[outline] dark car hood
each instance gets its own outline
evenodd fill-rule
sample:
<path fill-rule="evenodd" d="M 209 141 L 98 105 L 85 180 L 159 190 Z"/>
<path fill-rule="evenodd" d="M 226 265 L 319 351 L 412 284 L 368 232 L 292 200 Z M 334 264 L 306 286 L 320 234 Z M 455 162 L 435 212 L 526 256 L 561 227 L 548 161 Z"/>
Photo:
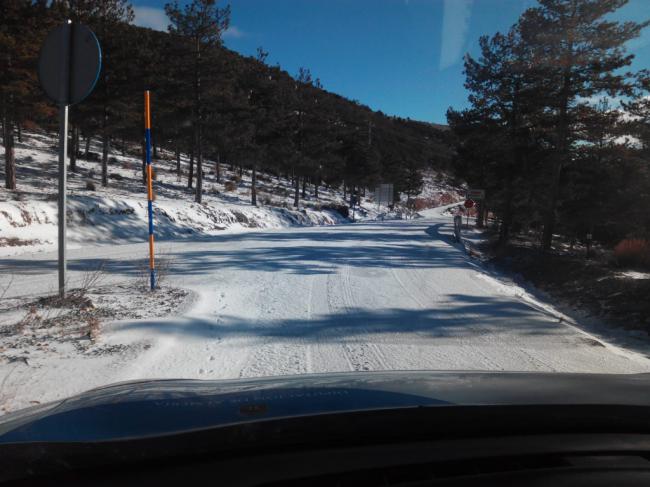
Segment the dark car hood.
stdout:
<path fill-rule="evenodd" d="M 609 405 L 650 406 L 650 374 L 618 375 L 542 373 L 418 372 L 387 372 L 343 373 L 215 381 L 195 380 L 156 380 L 121 383 L 92 390 L 62 401 L 27 409 L 0 417 L 0 444 L 30 441 L 97 441 L 161 435 L 248 422 L 328 413 L 395 408 L 501 405 Z"/>

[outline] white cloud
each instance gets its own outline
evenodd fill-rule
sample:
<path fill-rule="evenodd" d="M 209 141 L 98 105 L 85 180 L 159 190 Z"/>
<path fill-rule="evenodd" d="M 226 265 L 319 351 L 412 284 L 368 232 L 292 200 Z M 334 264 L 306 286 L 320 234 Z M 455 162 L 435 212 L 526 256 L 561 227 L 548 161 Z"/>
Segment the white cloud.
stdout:
<path fill-rule="evenodd" d="M 446 69 L 460 61 L 462 55 L 468 29 L 472 5 L 473 0 L 444 0 L 444 6 L 442 36 L 441 49 L 439 67 L 440 70 Z"/>
<path fill-rule="evenodd" d="M 133 7 L 135 15 L 134 24 L 139 26 L 161 31 L 166 31 L 169 24 L 169 20 L 163 9 L 159 8 L 142 6 L 135 6 Z"/>
<path fill-rule="evenodd" d="M 244 37 L 245 33 L 232 24 L 227 30 L 223 32 L 222 37 L 226 39 L 238 39 Z"/>

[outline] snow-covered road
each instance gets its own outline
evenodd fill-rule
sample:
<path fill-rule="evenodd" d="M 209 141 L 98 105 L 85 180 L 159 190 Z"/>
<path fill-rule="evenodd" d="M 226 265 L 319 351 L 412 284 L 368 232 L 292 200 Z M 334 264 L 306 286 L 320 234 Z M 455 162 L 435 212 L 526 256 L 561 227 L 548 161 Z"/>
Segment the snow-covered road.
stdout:
<path fill-rule="evenodd" d="M 561 321 L 551 308 L 533 300 L 520 289 L 493 278 L 442 235 L 448 228 L 450 219 L 431 211 L 426 219 L 243 233 L 161 243 L 161 247 L 176 260 L 172 284 L 193 290 L 198 297 L 182 317 L 111 323 L 102 332 L 102 345 L 142 344 L 123 353 L 81 357 L 71 353 L 27 365 L 20 363 L 0 364 L 0 395 L 9 409 L 66 396 L 103 384 L 139 378 L 227 378 L 334 371 L 390 369 L 430 369 L 599 372 L 628 373 L 650 371 L 650 359 L 605 342 Z M 1 260 L 0 273 L 15 273 L 12 294 L 45 292 L 56 284 L 56 255 L 48 253 Z M 92 247 L 70 251 L 72 277 L 99 260 L 108 258 L 113 279 L 124 279 L 137 268 L 133 260 L 145 256 L 146 244 L 109 247 Z"/>

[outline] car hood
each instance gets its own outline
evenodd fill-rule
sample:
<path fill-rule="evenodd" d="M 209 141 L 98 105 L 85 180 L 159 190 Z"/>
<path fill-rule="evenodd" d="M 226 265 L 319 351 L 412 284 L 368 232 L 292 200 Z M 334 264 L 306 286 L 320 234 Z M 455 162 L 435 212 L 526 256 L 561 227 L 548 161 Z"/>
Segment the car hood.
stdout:
<path fill-rule="evenodd" d="M 502 405 L 609 405 L 650 406 L 650 374 L 625 375 L 544 373 L 391 371 L 385 372 L 341 373 L 230 380 L 154 380 L 126 382 L 95 389 L 61 401 L 23 410 L 0 417 L 0 443 L 60 441 L 99 441 L 163 435 L 256 421 L 341 412 L 399 408 Z"/>

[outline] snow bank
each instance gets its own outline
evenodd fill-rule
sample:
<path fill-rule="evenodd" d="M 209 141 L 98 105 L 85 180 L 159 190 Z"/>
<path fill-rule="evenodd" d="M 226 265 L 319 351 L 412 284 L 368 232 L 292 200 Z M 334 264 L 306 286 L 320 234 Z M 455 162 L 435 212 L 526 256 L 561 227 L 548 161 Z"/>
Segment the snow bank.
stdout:
<path fill-rule="evenodd" d="M 348 202 L 340 188 L 320 186 L 317 197 L 312 184 L 301 197 L 301 209 L 292 209 L 294 189 L 291 180 L 259 172 L 256 186 L 259 206 L 251 206 L 252 179 L 250 171 L 237 169 L 226 164 L 220 164 L 220 178 L 216 178 L 214 161 L 205 160 L 203 204 L 194 203 L 194 191 L 186 186 L 190 160 L 185 155 L 181 155 L 181 178 L 177 173 L 173 154 L 160 150 L 160 158 L 154 161 L 156 177 L 154 188 L 157 198 L 155 203 L 156 239 L 167 239 L 218 232 L 334 224 L 350 221 L 336 211 L 323 209 L 347 206 Z M 68 171 L 68 239 L 72 247 L 93 244 L 147 241 L 146 189 L 142 182 L 141 162 L 132 147 L 123 154 L 111 152 L 108 165 L 108 187 L 101 186 L 98 180 L 102 168 L 96 157 L 76 160 L 76 171 Z M 57 238 L 57 179 L 58 167 L 55 137 L 50 134 L 25 132 L 15 148 L 18 174 L 18 191 L 0 190 L 0 257 L 54 248 Z M 421 195 L 431 198 L 458 192 L 446 182 L 447 178 L 432 171 L 427 173 Z M 360 208 L 353 213 L 355 221 L 376 219 L 386 208 L 378 208 L 370 196 L 360 198 Z M 98 139 L 90 144 L 91 153 L 97 156 L 101 150 Z"/>
<path fill-rule="evenodd" d="M 257 207 L 240 205 L 224 206 L 206 203 L 200 204 L 183 201 L 157 201 L 155 205 L 155 232 L 158 239 L 176 238 L 188 235 L 203 234 L 207 235 L 226 230 L 239 231 L 247 229 L 266 229 L 296 226 L 331 225 L 347 221 L 338 213 L 326 210 L 318 211 L 309 209 L 295 210 L 271 207 Z M 147 237 L 147 201 L 126 198 L 118 200 L 105 197 L 85 196 L 71 196 L 68 200 L 68 238 L 70 242 L 80 244 L 144 241 Z M 43 250 L 55 245 L 57 237 L 57 210 L 56 201 L 8 201 L 0 204 L 0 255 L 15 255 L 26 251 Z"/>

